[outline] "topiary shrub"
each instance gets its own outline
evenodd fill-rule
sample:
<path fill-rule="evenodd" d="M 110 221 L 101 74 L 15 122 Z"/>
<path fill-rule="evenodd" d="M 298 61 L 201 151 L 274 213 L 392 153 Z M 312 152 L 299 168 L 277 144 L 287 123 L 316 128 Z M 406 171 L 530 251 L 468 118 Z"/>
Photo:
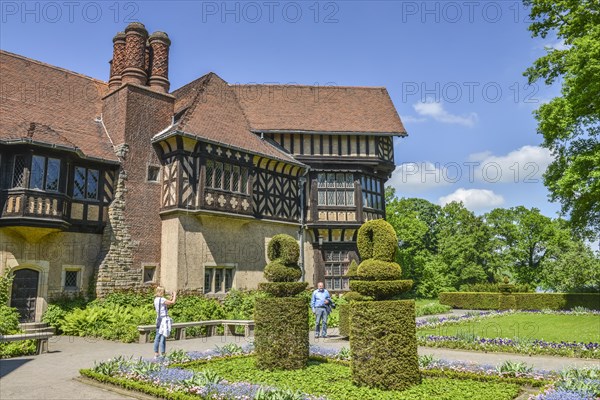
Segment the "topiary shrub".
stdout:
<path fill-rule="evenodd" d="M 295 239 L 289 235 L 281 234 L 273 236 L 268 246 L 268 255 L 271 261 L 265 268 L 264 275 L 269 282 L 259 284 L 259 288 L 274 297 L 258 299 L 255 304 L 255 340 L 257 359 L 257 367 L 263 369 L 296 369 L 305 367 L 308 361 L 308 299 L 304 297 L 292 297 L 303 292 L 307 288 L 308 282 L 296 282 L 302 276 L 298 265 L 299 247 Z"/>
<path fill-rule="evenodd" d="M 369 221 L 362 225 L 357 234 L 357 247 L 362 260 L 373 259 L 390 262 L 394 261 L 395 254 L 397 247 L 397 237 L 393 228 L 389 223 L 382 219 Z"/>
<path fill-rule="evenodd" d="M 421 379 L 418 362 L 415 320 L 415 300 L 388 300 L 410 290 L 413 284 L 412 280 L 400 280 L 402 271 L 400 266 L 393 261 L 397 247 L 397 236 L 392 226 L 384 220 L 374 220 L 363 224 L 358 232 L 357 245 L 362 261 L 357 270 L 356 279 L 350 281 L 350 289 L 362 295 L 374 298 L 377 301 L 353 301 L 346 314 L 344 324 L 349 324 L 350 342 L 352 357 L 352 377 L 355 384 L 383 389 L 402 390 L 419 383 Z M 346 329 L 340 322 L 342 333 Z"/>
<path fill-rule="evenodd" d="M 292 236 L 284 234 L 279 234 L 274 236 L 269 243 L 267 251 L 268 256 L 271 261 L 264 269 L 264 277 L 270 282 L 294 282 L 301 278 L 302 273 L 298 264 L 299 254 L 299 245 Z"/>
<path fill-rule="evenodd" d="M 351 304 L 345 304 L 337 307 L 339 311 L 339 335 L 343 337 L 350 337 L 350 324 Z"/>
<path fill-rule="evenodd" d="M 376 281 L 397 280 L 401 278 L 402 274 L 401 268 L 397 263 L 384 261 L 373 259 L 367 259 L 361 263 L 357 270 L 357 276 L 362 280 Z"/>
<path fill-rule="evenodd" d="M 368 296 L 372 297 L 376 300 L 387 300 L 399 295 L 400 293 L 409 291 L 413 285 L 413 280 L 394 280 L 392 281 L 350 281 L 350 289 L 359 293 L 364 296 Z"/>
<path fill-rule="evenodd" d="M 390 390 L 403 390 L 413 385 L 421 382 L 418 362 L 415 317 L 415 303 L 411 300 L 395 300 L 389 301 L 355 302 L 352 306 L 350 334 L 352 357 L 352 375 L 354 384 Z"/>
<path fill-rule="evenodd" d="M 350 279 L 357 279 L 358 277 L 358 262 L 357 264 L 356 260 L 352 260 L 350 264 L 347 272 L 345 276 Z"/>
<path fill-rule="evenodd" d="M 270 282 L 296 282 L 301 276 L 301 271 L 299 268 L 291 267 L 285 265 L 278 260 L 273 261 L 266 266 L 264 270 L 264 275 L 266 279 Z"/>
<path fill-rule="evenodd" d="M 271 370 L 276 369 L 297 369 L 305 367 L 308 361 L 309 351 L 309 330 L 307 310 L 309 301 L 304 297 L 288 298 L 261 298 L 256 300 L 255 317 L 255 336 L 254 341 L 256 352 L 256 366 L 261 369 Z"/>
<path fill-rule="evenodd" d="M 308 282 L 263 282 L 259 284 L 259 290 L 263 291 L 275 297 L 291 297 L 299 294 L 303 292 L 308 287 Z"/>
<path fill-rule="evenodd" d="M 292 236 L 285 234 L 280 234 L 273 236 L 268 245 L 267 254 L 271 261 L 280 260 L 284 264 L 296 264 L 299 258 L 300 252 L 299 246 L 296 240 Z"/>

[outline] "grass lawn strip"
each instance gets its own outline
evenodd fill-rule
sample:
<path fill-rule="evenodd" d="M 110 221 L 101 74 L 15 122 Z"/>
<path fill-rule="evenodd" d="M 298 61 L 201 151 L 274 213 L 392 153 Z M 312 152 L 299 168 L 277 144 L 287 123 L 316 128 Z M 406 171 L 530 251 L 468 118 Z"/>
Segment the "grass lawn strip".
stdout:
<path fill-rule="evenodd" d="M 418 335 L 458 336 L 465 333 L 487 338 L 501 337 L 506 338 L 523 338 L 538 339 L 550 342 L 600 342 L 600 319 L 598 315 L 590 314 L 544 314 L 515 312 L 497 315 L 493 318 L 488 320 L 477 319 L 473 321 L 467 321 L 457 324 L 451 324 L 441 325 L 435 328 L 418 328 Z"/>
<path fill-rule="evenodd" d="M 417 333 L 419 345 L 424 346 L 481 351 L 506 352 L 532 355 L 536 354 L 588 358 L 600 358 L 600 313 L 596 311 L 491 311 L 471 313 L 463 316 L 433 317 L 417 322 Z M 570 341 L 581 337 L 587 341 Z"/>

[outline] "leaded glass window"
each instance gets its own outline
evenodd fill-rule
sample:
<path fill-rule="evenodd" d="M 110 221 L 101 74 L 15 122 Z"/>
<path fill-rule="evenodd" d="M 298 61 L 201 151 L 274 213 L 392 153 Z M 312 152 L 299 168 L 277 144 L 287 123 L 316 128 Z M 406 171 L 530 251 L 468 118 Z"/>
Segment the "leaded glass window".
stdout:
<path fill-rule="evenodd" d="M 15 188 L 20 188 L 25 187 L 26 182 L 25 181 L 25 161 L 24 156 L 20 155 L 15 155 L 14 160 L 13 176 L 12 187 Z"/>
<path fill-rule="evenodd" d="M 349 289 L 349 279 L 343 276 L 347 274 L 350 261 L 348 251 L 332 250 L 324 250 L 325 268 L 325 284 L 328 289 L 340 291 Z"/>
<path fill-rule="evenodd" d="M 354 176 L 350 173 L 320 173 L 317 175 L 318 195 L 318 204 L 324 206 L 354 206 Z"/>
<path fill-rule="evenodd" d="M 42 156 L 32 156 L 32 166 L 30 180 L 30 189 L 44 189 L 44 185 L 45 165 L 46 158 Z"/>

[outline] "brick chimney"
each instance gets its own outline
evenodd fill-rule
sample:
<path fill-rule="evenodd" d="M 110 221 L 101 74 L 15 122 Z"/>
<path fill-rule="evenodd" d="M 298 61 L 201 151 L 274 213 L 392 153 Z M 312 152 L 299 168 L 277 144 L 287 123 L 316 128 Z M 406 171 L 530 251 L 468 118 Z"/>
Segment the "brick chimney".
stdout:
<path fill-rule="evenodd" d="M 110 62 L 111 66 L 109 84 L 109 89 L 112 90 L 117 88 L 121 86 L 122 71 L 124 70 L 125 60 L 126 42 L 125 37 L 126 37 L 124 32 L 118 32 L 113 39 L 113 58 Z"/>
<path fill-rule="evenodd" d="M 150 73 L 149 84 L 152 89 L 166 93 L 168 93 L 170 86 L 168 78 L 169 49 L 171 42 L 167 34 L 163 32 L 154 32 L 149 38 L 149 44 L 151 49 L 150 56 Z"/>
<path fill-rule="evenodd" d="M 122 84 L 132 83 L 140 85 L 146 85 L 147 81 L 146 67 L 145 62 L 146 42 L 148 37 L 148 33 L 144 25 L 137 22 L 133 22 L 126 27 L 125 32 L 125 39 L 126 43 L 125 50 L 125 66 L 121 78 Z"/>

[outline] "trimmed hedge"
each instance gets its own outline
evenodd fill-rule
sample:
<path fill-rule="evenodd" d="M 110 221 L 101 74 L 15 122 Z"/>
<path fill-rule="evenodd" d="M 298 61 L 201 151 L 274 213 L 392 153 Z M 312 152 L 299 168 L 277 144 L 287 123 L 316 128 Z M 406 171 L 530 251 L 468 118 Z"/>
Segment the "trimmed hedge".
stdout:
<path fill-rule="evenodd" d="M 270 370 L 277 369 L 289 370 L 302 368 L 307 365 L 309 354 L 309 329 L 307 308 L 309 299 L 301 297 L 286 297 L 284 298 L 264 298 L 256 300 L 255 313 L 255 336 L 256 362 L 258 368 Z"/>
<path fill-rule="evenodd" d="M 372 297 L 376 300 L 384 300 L 389 299 L 403 292 L 407 292 L 412 288 L 413 282 L 412 280 L 395 280 L 393 281 L 350 281 L 349 286 L 351 290 L 358 292 L 362 295 Z"/>
<path fill-rule="evenodd" d="M 389 262 L 373 259 L 365 259 L 359 266 L 357 272 L 358 278 L 362 280 L 379 281 L 388 281 L 401 279 L 402 275 L 402 269 L 396 262 Z"/>
<path fill-rule="evenodd" d="M 505 310 L 516 309 L 516 300 L 515 296 L 506 293 L 502 293 L 502 294 L 498 299 L 498 309 L 501 310 Z"/>
<path fill-rule="evenodd" d="M 575 307 L 584 307 L 589 309 L 600 310 L 600 294 L 593 293 L 513 293 L 509 295 L 500 293 L 480 293 L 458 292 L 444 292 L 439 294 L 440 303 L 456 308 L 463 309 L 507 309 L 538 310 L 545 309 L 562 310 L 571 309 Z"/>
<path fill-rule="evenodd" d="M 518 309 L 571 309 L 575 307 L 583 307 L 594 310 L 600 310 L 600 293 L 514 293 Z"/>
<path fill-rule="evenodd" d="M 272 237 L 272 238 L 269 242 L 267 252 L 270 261 L 279 260 L 284 264 L 296 264 L 299 258 L 300 252 L 298 243 L 292 236 L 285 234 L 279 234 Z"/>
<path fill-rule="evenodd" d="M 398 245 L 396 233 L 391 225 L 383 219 L 379 219 L 366 222 L 359 228 L 357 236 L 357 245 L 360 256 L 362 260 L 373 259 L 390 262 L 394 261 L 395 253 Z"/>
<path fill-rule="evenodd" d="M 348 337 L 350 334 L 350 320 L 351 304 L 338 305 L 339 315 L 339 335 L 343 337 Z"/>
<path fill-rule="evenodd" d="M 390 390 L 403 390 L 421 382 L 418 359 L 415 319 L 415 300 L 396 300 L 394 301 L 380 301 L 358 302 L 352 303 L 352 321 L 350 329 L 350 342 L 352 357 L 352 376 L 354 384 Z"/>
<path fill-rule="evenodd" d="M 309 282 L 263 282 L 259 284 L 259 290 L 263 291 L 276 297 L 291 297 L 301 293 L 307 288 Z"/>

